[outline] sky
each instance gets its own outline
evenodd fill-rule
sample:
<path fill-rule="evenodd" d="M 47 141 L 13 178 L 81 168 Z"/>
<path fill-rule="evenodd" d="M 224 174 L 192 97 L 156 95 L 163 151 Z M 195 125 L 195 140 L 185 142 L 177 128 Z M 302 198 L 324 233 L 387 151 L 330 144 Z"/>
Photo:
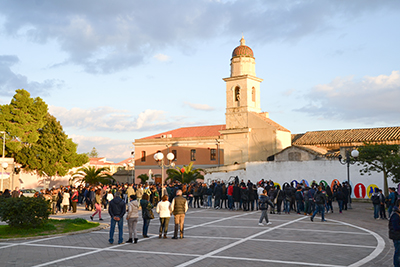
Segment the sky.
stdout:
<path fill-rule="evenodd" d="M 155 0 L 143 1 L 107 0 L 67 1 L 38 0 L 0 1 L 0 104 L 9 104 L 17 89 L 25 89 L 34 97 L 40 97 L 48 104 L 50 113 L 60 121 L 66 134 L 78 145 L 78 153 L 90 152 L 94 146 L 101 157 L 117 162 L 130 157 L 133 140 L 181 127 L 225 124 L 225 84 L 222 79 L 230 76 L 230 61 L 233 49 L 238 46 L 242 35 L 254 52 L 257 77 L 264 79 L 261 85 L 261 106 L 263 111 L 269 112 L 270 118 L 294 133 L 323 130 L 400 126 L 400 33 L 400 1 L 346 0 L 296 0 L 255 1 L 249 0 Z"/>

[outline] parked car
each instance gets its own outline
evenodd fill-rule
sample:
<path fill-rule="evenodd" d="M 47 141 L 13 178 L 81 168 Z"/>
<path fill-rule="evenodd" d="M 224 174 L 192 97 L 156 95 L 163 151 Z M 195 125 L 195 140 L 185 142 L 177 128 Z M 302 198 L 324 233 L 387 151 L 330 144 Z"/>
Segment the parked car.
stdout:
<path fill-rule="evenodd" d="M 20 191 L 22 192 L 23 196 L 28 197 L 33 197 L 36 192 L 38 192 L 37 190 L 33 189 L 21 189 Z"/>

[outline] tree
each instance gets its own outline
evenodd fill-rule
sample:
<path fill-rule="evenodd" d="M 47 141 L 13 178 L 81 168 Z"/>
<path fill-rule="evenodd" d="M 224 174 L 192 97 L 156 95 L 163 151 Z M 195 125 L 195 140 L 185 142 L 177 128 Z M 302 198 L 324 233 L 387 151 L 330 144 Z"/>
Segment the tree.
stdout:
<path fill-rule="evenodd" d="M 146 182 L 149 178 L 150 177 L 146 174 L 141 174 L 136 178 L 139 178 L 140 179 L 142 184 L 145 184 Z"/>
<path fill-rule="evenodd" d="M 89 157 L 92 158 L 97 158 L 98 157 L 98 153 L 95 147 L 94 146 L 89 154 Z"/>
<path fill-rule="evenodd" d="M 363 169 L 360 171 L 361 175 L 367 174 L 370 175 L 372 171 L 383 172 L 384 191 L 385 195 L 388 195 L 388 183 L 387 179 L 392 177 L 392 181 L 396 183 L 400 182 L 400 156 L 399 154 L 400 150 L 398 145 L 376 144 L 366 142 L 364 146 L 358 148 L 359 152 L 359 158 L 358 156 L 359 164 L 357 165 L 362 165 Z"/>
<path fill-rule="evenodd" d="M 39 138 L 37 142 L 29 146 L 24 146 L 20 152 L 16 154 L 15 160 L 22 164 L 22 168 L 29 171 L 38 171 L 39 176 L 43 173 L 49 176 L 53 176 L 57 175 L 64 176 L 71 168 L 81 166 L 89 160 L 86 155 L 76 153 L 77 146 L 63 131 L 62 127 L 55 117 L 47 113 L 46 119 L 46 123 L 39 131 Z"/>
<path fill-rule="evenodd" d="M 204 172 L 204 170 L 199 168 L 197 169 L 193 168 L 193 162 L 190 162 L 190 164 L 186 166 L 185 164 L 181 169 L 178 167 L 173 168 L 166 171 L 169 177 L 165 180 L 178 181 L 182 183 L 189 183 L 198 179 L 204 180 L 204 175 L 203 177 L 202 172 Z"/>
<path fill-rule="evenodd" d="M 104 184 L 110 184 L 116 180 L 108 173 L 109 169 L 108 167 L 97 168 L 93 166 L 89 166 L 87 167 L 83 167 L 77 170 L 77 172 L 73 174 L 70 180 L 73 181 L 77 181 L 81 183 L 86 183 L 91 185 Z"/>
<path fill-rule="evenodd" d="M 45 118 L 47 114 L 48 107 L 41 98 L 37 97 L 33 99 L 27 91 L 23 89 L 18 89 L 10 104 L 0 106 L 0 129 L 6 132 L 6 147 L 7 155 L 13 157 L 25 146 L 28 146 L 37 142 L 39 138 L 39 134 L 38 130 L 42 128 L 46 123 Z"/>
<path fill-rule="evenodd" d="M 89 160 L 87 156 L 83 154 L 76 154 L 77 146 L 65 133 L 61 125 L 54 116 L 47 113 L 47 105 L 39 98 L 32 99 L 26 90 L 17 90 L 10 104 L 1 106 L 0 113 L 5 116 L 0 116 L 0 127 L 3 126 L 9 139 L 6 142 L 8 156 L 14 157 L 16 161 L 27 171 L 37 171 L 38 176 L 53 176 L 57 175 L 64 176 L 71 168 L 81 166 Z"/>

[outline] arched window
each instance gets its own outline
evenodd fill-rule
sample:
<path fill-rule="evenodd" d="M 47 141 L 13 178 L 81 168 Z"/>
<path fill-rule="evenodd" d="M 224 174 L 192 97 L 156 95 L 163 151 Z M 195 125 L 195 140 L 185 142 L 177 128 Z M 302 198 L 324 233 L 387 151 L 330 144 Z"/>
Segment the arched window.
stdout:
<path fill-rule="evenodd" d="M 235 89 L 235 101 L 240 101 L 240 88 L 238 85 Z"/>
<path fill-rule="evenodd" d="M 256 100 L 256 91 L 254 87 L 252 87 L 252 101 L 255 102 Z"/>

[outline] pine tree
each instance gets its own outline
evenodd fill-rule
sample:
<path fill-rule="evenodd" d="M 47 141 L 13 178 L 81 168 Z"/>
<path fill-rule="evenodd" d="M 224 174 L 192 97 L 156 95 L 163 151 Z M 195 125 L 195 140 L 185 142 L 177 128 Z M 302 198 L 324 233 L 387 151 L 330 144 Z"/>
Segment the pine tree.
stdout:
<path fill-rule="evenodd" d="M 61 125 L 54 116 L 48 114 L 47 105 L 39 97 L 32 99 L 27 91 L 21 89 L 17 90 L 10 104 L 1 106 L 0 126 L 0 130 L 5 129 L 7 138 L 6 139 L 7 155 L 15 158 L 16 162 L 22 165 L 22 168 L 28 171 L 37 171 L 38 175 L 43 176 L 52 176 L 57 175 L 64 176 L 71 168 L 81 166 L 88 161 L 88 157 L 83 154 L 77 154 L 77 145 L 65 134 Z"/>

